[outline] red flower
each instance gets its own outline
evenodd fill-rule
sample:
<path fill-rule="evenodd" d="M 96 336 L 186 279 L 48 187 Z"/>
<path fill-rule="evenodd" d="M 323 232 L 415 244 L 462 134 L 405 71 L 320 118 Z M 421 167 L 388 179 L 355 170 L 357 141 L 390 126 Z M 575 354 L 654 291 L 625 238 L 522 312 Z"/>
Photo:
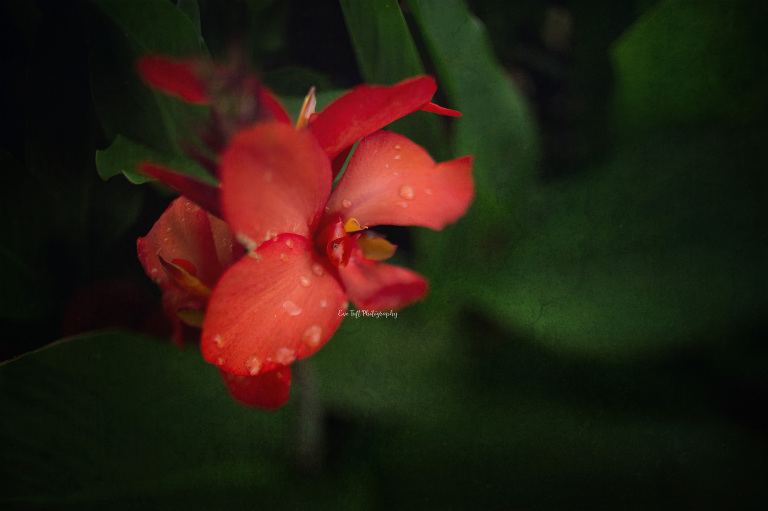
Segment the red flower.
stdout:
<path fill-rule="evenodd" d="M 336 331 L 351 300 L 359 309 L 397 310 L 425 296 L 427 280 L 412 271 L 380 262 L 393 254 L 396 247 L 366 229 L 376 225 L 415 225 L 439 229 L 463 216 L 473 197 L 470 156 L 437 165 L 421 147 L 402 136 L 379 129 L 388 123 L 419 108 L 452 113 L 428 102 L 435 90 L 433 79 L 421 76 L 390 87 L 361 86 L 335 101 L 319 114 L 313 114 L 312 94 L 295 129 L 276 100 L 262 89 L 253 89 L 267 111 L 261 121 L 237 127 L 225 144 L 216 171 L 221 184 L 215 189 L 148 163 L 142 169 L 168 182 L 223 218 L 225 223 L 183 198 L 174 201 L 146 238 L 138 239 L 139 257 L 149 276 L 159 280 L 166 312 L 177 320 L 177 336 L 182 323 L 195 324 L 186 316 L 203 315 L 201 347 L 204 358 L 222 369 L 230 392 L 242 402 L 274 408 L 287 400 L 290 381 L 289 364 L 316 352 Z M 152 77 L 165 59 L 140 63 L 143 75 L 151 83 L 188 100 L 208 101 L 211 84 L 202 79 L 188 87 L 189 75 L 183 80 Z M 336 188 L 332 192 L 333 158 L 347 155 L 349 146 L 362 138 Z"/>

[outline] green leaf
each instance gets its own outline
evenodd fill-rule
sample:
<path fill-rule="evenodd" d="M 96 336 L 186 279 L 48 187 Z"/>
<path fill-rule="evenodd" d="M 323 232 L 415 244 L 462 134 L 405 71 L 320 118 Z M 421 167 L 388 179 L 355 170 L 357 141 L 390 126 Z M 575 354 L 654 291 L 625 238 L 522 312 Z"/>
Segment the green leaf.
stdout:
<path fill-rule="evenodd" d="M 426 73 L 398 3 L 393 0 L 342 0 L 341 5 L 347 27 L 361 73 L 368 83 L 389 85 L 404 79 Z M 387 128 L 409 137 L 416 142 L 426 147 L 436 160 L 446 160 L 451 154 L 444 127 L 440 125 L 441 119 L 434 114 L 423 112 L 416 112 L 393 123 Z"/>
<path fill-rule="evenodd" d="M 143 55 L 154 53 L 178 57 L 204 54 L 200 39 L 190 19 L 170 2 L 159 0 L 143 0 L 135 2 L 117 2 L 106 0 L 89 0 L 93 8 L 84 10 L 89 34 L 90 48 L 91 87 L 97 114 L 108 137 L 113 138 L 119 134 L 138 143 L 170 155 L 183 156 L 182 143 L 195 140 L 195 127 L 206 121 L 207 109 L 182 102 L 176 98 L 151 90 L 140 78 L 135 70 L 136 61 Z"/>
<path fill-rule="evenodd" d="M 64 341 L 0 366 L 0 401 L 3 412 L 0 429 L 4 460 L 0 488 L 3 506 L 36 505 L 102 506 L 123 501 L 128 509 L 144 501 L 180 509 L 206 502 L 213 507 L 234 503 L 258 487 L 268 488 L 277 481 L 281 448 L 285 440 L 290 408 L 272 414 L 239 407 L 227 395 L 216 369 L 203 361 L 197 349 L 178 350 L 170 345 L 123 333 L 103 333 Z"/>
<path fill-rule="evenodd" d="M 178 171 L 182 174 L 210 184 L 216 185 L 216 179 L 192 160 L 155 150 L 132 141 L 122 135 L 118 135 L 107 149 L 96 151 L 96 163 L 99 174 L 105 180 L 122 173 L 134 184 L 140 184 L 153 179 L 136 171 L 139 162 L 146 161 L 157 163 Z"/>
<path fill-rule="evenodd" d="M 494 57 L 483 27 L 471 14 L 462 0 L 414 0 L 408 2 L 429 52 L 443 90 L 449 100 L 450 106 L 462 112 L 463 116 L 456 121 L 454 155 L 475 155 L 475 175 L 477 190 L 475 213 L 485 215 L 487 224 L 513 218 L 520 212 L 531 187 L 538 154 L 538 143 L 537 125 L 523 96 L 512 83 Z"/>
<path fill-rule="evenodd" d="M 582 352 L 608 357 L 634 355 L 651 350 L 664 350 L 740 328 L 762 318 L 768 308 L 768 277 L 763 266 L 768 254 L 768 236 L 758 222 L 768 189 L 761 162 L 765 161 L 766 128 L 718 126 L 684 130 L 667 130 L 640 138 L 618 149 L 610 159 L 583 177 L 543 192 L 530 213 L 528 229 L 502 262 L 474 270 L 467 284 L 473 289 L 469 303 L 488 311 L 509 328 L 558 350 Z"/>
<path fill-rule="evenodd" d="M 763 56 L 767 44 L 765 27 L 768 23 L 768 11 L 764 3 L 747 0 L 725 2 L 718 0 L 669 0 L 662 3 L 642 18 L 617 41 L 612 52 L 617 78 L 615 121 L 620 128 L 632 132 L 670 124 L 687 124 L 715 120 L 746 120 L 763 118 L 768 111 L 768 62 Z"/>
<path fill-rule="evenodd" d="M 201 28 L 200 9 L 197 0 L 178 0 L 177 5 L 178 9 L 188 17 L 192 24 L 198 37 L 199 37 L 202 45 L 202 35 Z"/>
<path fill-rule="evenodd" d="M 424 69 L 398 3 L 393 0 L 377 0 L 364 2 L 353 0 L 342 0 L 341 5 L 362 75 L 370 82 L 388 85 L 393 84 L 407 77 L 423 74 Z"/>

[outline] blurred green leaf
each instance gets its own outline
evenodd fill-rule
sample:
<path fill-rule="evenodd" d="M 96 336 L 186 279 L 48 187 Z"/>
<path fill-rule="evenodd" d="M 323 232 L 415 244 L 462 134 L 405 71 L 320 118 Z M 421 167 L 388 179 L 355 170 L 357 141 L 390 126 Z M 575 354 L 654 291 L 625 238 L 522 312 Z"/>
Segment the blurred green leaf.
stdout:
<path fill-rule="evenodd" d="M 485 225 L 514 219 L 521 210 L 532 184 L 538 153 L 538 128 L 525 99 L 498 63 L 489 44 L 483 27 L 460 0 L 414 0 L 408 2 L 427 47 L 450 106 L 462 112 L 463 116 L 456 121 L 454 155 L 474 155 L 477 192 L 475 214 L 484 215 Z"/>
<path fill-rule="evenodd" d="M 206 118 L 207 109 L 187 104 L 173 97 L 151 90 L 140 78 L 135 70 L 136 61 L 141 56 L 152 52 L 177 57 L 200 55 L 203 51 L 200 38 L 190 18 L 170 2 L 159 0 L 143 0 L 135 2 L 117 2 L 106 0 L 89 0 L 93 8 L 84 10 L 90 41 L 91 86 L 97 114 L 108 137 L 113 138 L 119 134 L 138 143 L 168 154 L 180 156 L 184 154 L 180 143 L 194 141 L 194 128 Z"/>
<path fill-rule="evenodd" d="M 196 349 L 183 350 L 129 334 L 103 333 L 64 341 L 0 366 L 0 401 L 3 412 L 0 429 L 4 460 L 0 484 L 3 506 L 59 505 L 100 507 L 110 503 L 128 508 L 147 502 L 179 508 L 207 502 L 214 507 L 235 501 L 259 487 L 268 488 L 275 479 L 274 466 L 285 441 L 290 408 L 277 413 L 264 413 L 240 407 L 228 398 L 215 368 L 205 363 Z"/>
<path fill-rule="evenodd" d="M 201 28 L 200 9 L 197 0 L 177 0 L 177 8 L 188 17 L 192 24 L 198 37 L 200 38 L 201 44 L 203 44 Z"/>
<path fill-rule="evenodd" d="M 583 176 L 543 192 L 530 214 L 527 231 L 501 264 L 475 268 L 465 286 L 473 288 L 471 303 L 491 312 L 510 328 L 559 350 L 586 352 L 604 357 L 635 355 L 649 350 L 669 349 L 680 342 L 712 337 L 761 319 L 768 308 L 768 279 L 763 262 L 768 259 L 768 236 L 761 223 L 768 186 L 762 167 L 767 156 L 764 143 L 768 130 L 733 126 L 664 131 L 641 137 L 617 149 L 612 157 Z"/>
<path fill-rule="evenodd" d="M 341 5 L 362 75 L 370 82 L 389 85 L 408 77 L 423 74 L 424 70 L 422 63 L 397 1 L 393 0 L 378 0 L 362 2 L 357 0 L 342 0 Z"/>
<path fill-rule="evenodd" d="M 190 159 L 158 151 L 132 141 L 121 135 L 117 135 L 112 143 L 107 149 L 96 151 L 96 164 L 99 175 L 105 180 L 122 173 L 130 181 L 135 184 L 140 184 L 152 180 L 147 176 L 137 172 L 138 162 L 149 161 L 163 165 L 204 182 L 215 185 L 216 181 L 207 171 Z"/>
<path fill-rule="evenodd" d="M 728 2 L 717 0 L 669 0 L 662 3 L 644 16 L 615 43 L 612 53 L 617 79 L 616 108 L 615 121 L 620 128 L 631 132 L 665 125 L 670 123 L 685 124 L 715 120 L 746 120 L 763 118 L 768 112 L 768 62 L 763 56 L 768 43 L 764 27 L 768 24 L 768 7 L 762 2 L 743 0 Z"/>

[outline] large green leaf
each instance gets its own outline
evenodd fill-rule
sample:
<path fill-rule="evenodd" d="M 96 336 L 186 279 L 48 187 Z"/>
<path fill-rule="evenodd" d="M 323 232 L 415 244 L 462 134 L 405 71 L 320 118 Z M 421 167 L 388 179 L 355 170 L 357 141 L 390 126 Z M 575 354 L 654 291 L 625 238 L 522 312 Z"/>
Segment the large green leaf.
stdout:
<path fill-rule="evenodd" d="M 454 155 L 475 155 L 475 177 L 477 184 L 476 214 L 486 215 L 487 223 L 512 219 L 520 212 L 530 189 L 538 155 L 537 125 L 524 98 L 497 62 L 482 26 L 471 14 L 462 0 L 414 0 L 408 2 L 427 47 L 441 83 L 452 107 L 461 111 L 463 115 L 456 123 Z"/>
<path fill-rule="evenodd" d="M 465 285 L 474 289 L 472 304 L 493 312 L 506 326 L 559 350 L 587 352 L 602 356 L 620 356 L 676 347 L 679 342 L 714 337 L 761 319 L 768 308 L 768 276 L 763 265 L 768 256 L 768 238 L 759 220 L 768 188 L 761 163 L 768 157 L 765 150 L 766 128 L 715 127 L 655 132 L 621 147 L 607 160 L 584 176 L 543 192 L 530 215 L 527 231 L 501 264 L 479 267 Z"/>
<path fill-rule="evenodd" d="M 0 399 L 3 411 L 0 429 L 3 444 L 2 491 L 3 506 L 60 505 L 98 507 L 122 502 L 125 508 L 149 502 L 162 503 L 177 508 L 196 504 L 197 498 L 225 505 L 242 497 L 244 490 L 270 486 L 278 475 L 268 468 L 280 459 L 291 409 L 269 415 L 240 407 L 228 398 L 215 368 L 205 363 L 197 350 L 178 351 L 171 346 L 128 334 L 109 333 L 68 340 L 0 366 Z"/>
<path fill-rule="evenodd" d="M 651 128 L 671 123 L 688 124 L 711 120 L 759 119 L 768 114 L 768 62 L 763 56 L 768 45 L 764 27 L 768 24 L 768 8 L 764 3 L 751 0 L 722 1 L 718 0 L 667 0 L 649 12 L 617 41 L 612 52 L 617 77 L 616 122 L 619 127 L 632 131 Z"/>

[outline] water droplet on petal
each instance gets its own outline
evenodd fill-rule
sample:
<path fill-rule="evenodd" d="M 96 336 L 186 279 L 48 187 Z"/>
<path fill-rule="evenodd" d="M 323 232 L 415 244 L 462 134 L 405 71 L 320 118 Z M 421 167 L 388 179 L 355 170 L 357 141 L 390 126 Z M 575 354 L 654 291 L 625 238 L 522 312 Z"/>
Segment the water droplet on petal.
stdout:
<path fill-rule="evenodd" d="M 286 260 L 287 262 L 288 258 L 287 254 L 283 253 L 280 256 L 281 260 L 285 262 Z"/>
<path fill-rule="evenodd" d="M 400 201 L 395 203 L 395 205 L 396 205 L 403 208 L 407 208 L 408 206 L 408 204 L 407 203 L 403 201 Z"/>
<path fill-rule="evenodd" d="M 389 169 L 390 167 L 389 163 L 386 163 L 385 166 L 385 168 Z"/>
<path fill-rule="evenodd" d="M 289 239 L 287 239 L 286 238 L 285 243 L 289 248 L 293 248 L 293 240 Z"/>
<path fill-rule="evenodd" d="M 396 154 L 395 156 L 394 154 L 394 158 L 395 160 L 399 160 L 401 159 L 401 155 L 400 154 Z"/>
<path fill-rule="evenodd" d="M 251 355 L 245 360 L 244 364 L 246 369 L 250 375 L 254 376 L 258 374 L 261 368 L 262 364 L 260 359 L 255 355 Z"/>
<path fill-rule="evenodd" d="M 322 329 L 320 325 L 312 325 L 305 330 L 301 336 L 301 340 L 311 348 L 317 348 L 321 342 Z"/>
<path fill-rule="evenodd" d="M 316 275 L 318 276 L 322 276 L 324 272 L 322 265 L 319 263 L 313 263 L 312 268 L 312 272 Z"/>
<path fill-rule="evenodd" d="M 328 303 L 326 299 L 322 299 L 320 302 L 320 306 L 323 308 L 326 308 L 328 305 Z"/>
<path fill-rule="evenodd" d="M 296 357 L 295 351 L 289 348 L 281 348 L 277 350 L 276 357 L 276 361 L 281 364 L 285 365 L 289 365 L 295 361 Z"/>
<path fill-rule="evenodd" d="M 166 230 L 166 232 L 170 232 L 172 231 L 172 227 L 168 227 Z"/>
<path fill-rule="evenodd" d="M 310 287 L 311 283 L 311 282 L 307 277 L 303 276 L 300 277 L 300 282 L 301 286 L 306 288 Z"/>
<path fill-rule="evenodd" d="M 290 316 L 297 316 L 302 313 L 303 309 L 290 300 L 286 300 L 288 301 L 283 302 L 282 307 Z"/>
<path fill-rule="evenodd" d="M 426 188 L 428 189 L 425 189 L 425 194 L 430 195 L 434 194 L 433 193 L 431 189 L 430 188 Z"/>
<path fill-rule="evenodd" d="M 410 186 L 408 185 L 404 185 L 400 188 L 399 193 L 400 197 L 401 197 L 407 200 L 411 200 L 414 198 L 415 194 L 414 189 Z"/>
<path fill-rule="evenodd" d="M 215 335 L 213 340 L 217 347 L 220 349 L 224 347 L 225 343 L 221 335 L 217 334 L 218 335 Z"/>
<path fill-rule="evenodd" d="M 156 268 L 152 268 L 150 273 L 153 274 L 157 273 L 158 271 L 158 269 Z"/>
<path fill-rule="evenodd" d="M 163 240 L 164 242 L 168 242 L 169 240 L 169 238 L 168 237 L 164 237 Z"/>
<path fill-rule="evenodd" d="M 345 208 L 349 208 L 352 206 L 352 202 L 348 199 L 343 199 L 342 202 L 342 206 Z"/>
<path fill-rule="evenodd" d="M 220 366 L 223 366 L 225 362 L 225 359 L 223 357 L 219 357 L 217 360 L 217 364 Z"/>
<path fill-rule="evenodd" d="M 395 150 L 400 150 L 401 148 L 402 147 L 398 144 L 395 144 L 394 147 Z"/>

